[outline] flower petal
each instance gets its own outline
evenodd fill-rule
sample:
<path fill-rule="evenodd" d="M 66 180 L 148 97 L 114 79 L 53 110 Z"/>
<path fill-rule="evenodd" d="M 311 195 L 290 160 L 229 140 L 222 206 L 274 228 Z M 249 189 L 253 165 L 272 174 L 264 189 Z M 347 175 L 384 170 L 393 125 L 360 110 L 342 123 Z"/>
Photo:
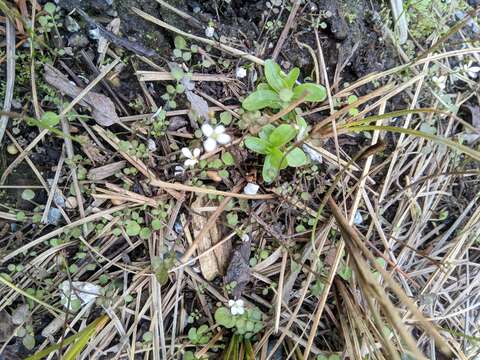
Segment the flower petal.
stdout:
<path fill-rule="evenodd" d="M 215 150 L 217 146 L 217 145 L 216 141 L 212 138 L 207 138 L 203 143 L 205 151 L 207 152 L 211 152 Z"/>
<path fill-rule="evenodd" d="M 239 300 L 235 300 L 237 301 L 235 302 L 237 306 L 242 307 L 244 306 L 244 301 L 240 299 Z"/>
<path fill-rule="evenodd" d="M 181 151 L 184 157 L 188 158 L 189 159 L 193 158 L 191 150 L 188 148 L 185 147 L 181 149 Z"/>
<path fill-rule="evenodd" d="M 240 307 L 236 309 L 237 314 L 241 315 L 244 314 L 245 311 L 243 307 Z"/>
<path fill-rule="evenodd" d="M 231 307 L 231 308 L 230 310 L 232 315 L 236 315 L 238 314 L 237 309 L 236 307 Z"/>
<path fill-rule="evenodd" d="M 235 301 L 233 300 L 229 300 L 228 302 L 228 306 L 231 307 L 235 304 Z"/>
<path fill-rule="evenodd" d="M 203 133 L 206 137 L 210 137 L 213 133 L 214 131 L 211 125 L 209 124 L 203 124 L 201 128 L 201 129 Z"/>
<path fill-rule="evenodd" d="M 193 157 L 198 159 L 201 153 L 201 149 L 199 148 L 195 148 L 193 151 Z"/>
<path fill-rule="evenodd" d="M 227 144 L 231 142 L 231 136 L 225 133 L 222 133 L 218 135 L 216 141 L 217 139 L 217 142 L 223 145 Z"/>
<path fill-rule="evenodd" d="M 225 131 L 225 127 L 223 125 L 219 125 L 214 129 L 214 133 L 218 135 L 224 133 Z"/>
<path fill-rule="evenodd" d="M 187 167 L 194 167 L 198 161 L 195 159 L 187 159 L 186 161 L 185 159 L 184 166 Z"/>

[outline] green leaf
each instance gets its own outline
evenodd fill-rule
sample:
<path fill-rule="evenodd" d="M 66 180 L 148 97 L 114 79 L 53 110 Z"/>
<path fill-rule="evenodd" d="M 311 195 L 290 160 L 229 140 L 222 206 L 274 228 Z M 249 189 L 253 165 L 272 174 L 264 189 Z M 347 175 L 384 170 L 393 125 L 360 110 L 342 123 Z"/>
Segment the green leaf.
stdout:
<path fill-rule="evenodd" d="M 25 221 L 26 217 L 25 213 L 22 211 L 16 213 L 16 221 Z"/>
<path fill-rule="evenodd" d="M 293 96 L 293 92 L 289 89 L 288 88 L 284 88 L 279 91 L 279 95 L 280 99 L 284 102 L 290 102 Z"/>
<path fill-rule="evenodd" d="M 30 190 L 31 189 L 27 189 L 23 191 L 21 195 L 22 199 L 27 200 L 27 201 L 32 200 L 35 196 L 35 195 L 34 191 Z"/>
<path fill-rule="evenodd" d="M 262 171 L 262 175 L 265 182 L 269 183 L 273 182 L 273 181 L 278 174 L 278 168 L 275 167 L 272 163 L 272 155 L 267 155 L 265 159 L 265 160 Z"/>
<path fill-rule="evenodd" d="M 43 10 L 49 14 L 52 15 L 55 13 L 56 9 L 56 8 L 55 4 L 49 2 L 45 4 Z"/>
<path fill-rule="evenodd" d="M 229 125 L 231 123 L 232 119 L 232 114 L 230 112 L 226 111 L 225 111 L 220 114 L 220 122 L 225 125 Z"/>
<path fill-rule="evenodd" d="M 27 350 L 32 350 L 35 346 L 35 339 L 32 335 L 28 334 L 22 339 L 22 344 L 24 345 Z"/>
<path fill-rule="evenodd" d="M 40 120 L 41 124 L 49 127 L 53 127 L 57 125 L 60 121 L 60 119 L 58 115 L 56 113 L 47 111 L 42 116 Z"/>
<path fill-rule="evenodd" d="M 181 36 L 176 36 L 174 39 L 174 44 L 176 49 L 180 49 L 182 50 L 187 48 L 187 43 L 185 39 Z"/>
<path fill-rule="evenodd" d="M 231 328 L 236 325 L 235 324 L 235 320 L 233 316 L 230 312 L 230 310 L 225 307 L 221 307 L 216 310 L 216 311 L 214 315 L 215 320 L 218 324 L 223 326 L 226 328 Z"/>
<path fill-rule="evenodd" d="M 65 339 L 60 343 L 51 345 L 44 349 L 38 352 L 33 355 L 26 358 L 25 360 L 38 360 L 42 359 L 54 351 L 67 346 L 75 342 L 74 346 L 68 351 L 62 359 L 66 359 L 68 354 L 70 359 L 75 359 L 72 356 L 78 355 L 84 347 L 90 338 L 100 331 L 106 324 L 110 320 L 108 316 L 104 315 L 95 320 L 84 328 L 76 334 L 69 337 Z"/>
<path fill-rule="evenodd" d="M 281 69 L 279 65 L 273 60 L 269 59 L 265 61 L 265 76 L 269 85 L 276 91 L 279 92 L 284 88 L 289 88 L 288 83 L 285 78 L 281 76 Z"/>
<path fill-rule="evenodd" d="M 289 166 L 293 167 L 297 167 L 305 165 L 307 162 L 307 158 L 305 154 L 302 149 L 298 148 L 294 148 L 294 149 L 287 153 L 287 154 L 286 158 Z"/>
<path fill-rule="evenodd" d="M 282 124 L 276 128 L 271 132 L 269 136 L 269 140 L 270 144 L 277 147 L 280 146 L 284 145 L 290 141 L 294 138 L 297 132 L 293 126 L 291 125 L 286 124 Z"/>
<path fill-rule="evenodd" d="M 154 219 L 153 221 L 152 219 L 151 225 L 153 230 L 160 230 L 163 226 L 162 221 L 158 219 Z"/>
<path fill-rule="evenodd" d="M 131 236 L 135 236 L 139 234 L 141 230 L 141 228 L 139 224 L 135 221 L 132 220 L 128 221 L 126 227 L 126 231 L 127 235 Z"/>
<path fill-rule="evenodd" d="M 289 72 L 285 80 L 287 84 L 289 89 L 292 89 L 296 82 L 300 73 L 300 72 L 299 68 L 295 67 Z"/>
<path fill-rule="evenodd" d="M 275 126 L 271 124 L 266 124 L 268 125 L 263 126 L 259 133 L 259 136 L 260 138 L 268 141 L 269 136 L 275 128 Z"/>
<path fill-rule="evenodd" d="M 235 164 L 235 161 L 231 153 L 229 152 L 224 152 L 221 158 L 223 162 L 226 166 L 230 166 Z"/>
<path fill-rule="evenodd" d="M 257 90 L 249 95 L 242 103 L 243 108 L 249 111 L 253 111 L 262 109 L 268 107 L 275 108 L 279 108 L 280 99 L 277 94 L 277 93 L 271 90 Z"/>
<path fill-rule="evenodd" d="M 151 230 L 149 228 L 145 227 L 143 228 L 142 228 L 139 234 L 142 239 L 146 240 L 150 238 L 151 234 Z"/>
<path fill-rule="evenodd" d="M 255 137 L 251 136 L 247 136 L 245 140 L 245 146 L 249 149 L 255 152 L 262 154 L 267 154 L 268 152 L 269 143 L 266 141 L 262 139 Z"/>
<path fill-rule="evenodd" d="M 294 89 L 294 94 L 293 99 L 297 99 L 301 97 L 307 91 L 307 95 L 304 101 L 315 102 L 320 102 L 326 99 L 326 88 L 321 85 L 310 83 L 306 83 L 298 85 Z"/>

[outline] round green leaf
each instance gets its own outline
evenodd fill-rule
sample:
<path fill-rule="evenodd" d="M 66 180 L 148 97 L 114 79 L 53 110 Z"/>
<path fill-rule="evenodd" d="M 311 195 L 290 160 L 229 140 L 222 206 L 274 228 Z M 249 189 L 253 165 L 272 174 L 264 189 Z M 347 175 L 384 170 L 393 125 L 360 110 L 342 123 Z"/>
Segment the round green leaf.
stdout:
<path fill-rule="evenodd" d="M 32 335 L 28 334 L 24 336 L 22 340 L 22 343 L 27 350 L 32 350 L 35 346 L 35 339 Z"/>
<path fill-rule="evenodd" d="M 151 234 L 151 230 L 149 228 L 143 227 L 145 228 L 142 228 L 139 234 L 142 239 L 146 240 L 150 238 Z"/>
<path fill-rule="evenodd" d="M 23 191 L 21 195 L 22 199 L 27 200 L 27 201 L 32 200 L 35 196 L 35 195 L 34 191 L 30 190 L 31 189 L 27 189 Z"/>
<path fill-rule="evenodd" d="M 214 315 L 215 320 L 218 324 L 223 326 L 227 328 L 231 328 L 236 325 L 235 324 L 235 320 L 233 316 L 231 315 L 230 310 L 225 307 L 221 307 L 216 310 L 216 311 Z"/>
<path fill-rule="evenodd" d="M 182 50 L 187 48 L 187 44 L 185 39 L 181 36 L 176 36 L 174 39 L 174 44 L 176 49 L 182 49 Z"/>
<path fill-rule="evenodd" d="M 126 231 L 127 235 L 131 236 L 135 236 L 139 234 L 141 230 L 141 228 L 139 224 L 135 221 L 132 220 L 128 221 L 126 227 Z"/>
<path fill-rule="evenodd" d="M 302 149 L 298 148 L 294 148 L 294 149 L 287 153 L 287 154 L 286 158 L 289 166 L 293 167 L 297 167 L 305 165 L 307 162 L 307 158 L 305 154 Z"/>
<path fill-rule="evenodd" d="M 51 15 L 55 14 L 56 8 L 55 4 L 49 2 L 45 4 L 43 10 L 44 8 L 44 11 Z"/>
<path fill-rule="evenodd" d="M 60 121 L 60 120 L 59 116 L 56 113 L 48 111 L 41 116 L 40 122 L 44 125 L 49 127 L 53 127 L 57 125 Z"/>

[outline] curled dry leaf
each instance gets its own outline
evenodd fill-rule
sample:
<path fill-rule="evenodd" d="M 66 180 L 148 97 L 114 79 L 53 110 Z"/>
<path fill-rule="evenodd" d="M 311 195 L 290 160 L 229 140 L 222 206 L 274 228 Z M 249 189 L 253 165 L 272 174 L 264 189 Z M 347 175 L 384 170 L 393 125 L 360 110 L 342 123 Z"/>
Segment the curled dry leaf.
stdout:
<path fill-rule="evenodd" d="M 102 94 L 91 91 L 85 95 L 79 103 L 83 106 L 87 106 L 91 108 L 91 112 L 92 116 L 99 125 L 104 126 L 109 126 L 120 121 L 116 112 L 114 103 L 106 96 Z M 44 67 L 44 78 L 46 82 L 67 96 L 74 98 L 80 94 L 83 90 L 70 81 L 64 74 L 50 65 L 46 64 Z"/>

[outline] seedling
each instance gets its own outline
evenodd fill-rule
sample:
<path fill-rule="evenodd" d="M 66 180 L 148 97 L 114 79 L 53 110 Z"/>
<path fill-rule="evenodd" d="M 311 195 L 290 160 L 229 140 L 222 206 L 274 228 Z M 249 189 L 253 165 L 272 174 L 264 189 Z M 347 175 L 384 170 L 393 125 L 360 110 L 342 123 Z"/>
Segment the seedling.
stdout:
<path fill-rule="evenodd" d="M 211 333 L 208 332 L 208 325 L 201 325 L 198 329 L 194 327 L 190 328 L 188 332 L 188 337 L 192 344 L 196 345 L 200 345 L 208 343 L 211 337 Z"/>
<path fill-rule="evenodd" d="M 263 179 L 270 184 L 276 177 L 280 171 L 288 166 L 297 167 L 307 164 L 307 158 L 302 149 L 289 147 L 288 143 L 296 137 L 297 131 L 293 125 L 283 124 L 277 127 L 270 124 L 263 127 L 259 134 L 259 137 L 248 136 L 245 140 L 246 147 L 255 152 L 265 155 L 265 159 L 262 172 Z"/>
<path fill-rule="evenodd" d="M 257 90 L 248 96 L 242 103 L 243 108 L 249 111 L 254 111 L 269 108 L 276 110 L 287 108 L 293 102 L 305 95 L 304 102 L 320 102 L 326 99 L 326 91 L 324 87 L 320 85 L 311 83 L 297 84 L 297 80 L 301 71 L 297 68 L 293 68 L 286 76 L 278 65 L 272 60 L 266 60 L 264 70 L 267 83 L 261 83 L 257 86 Z"/>

